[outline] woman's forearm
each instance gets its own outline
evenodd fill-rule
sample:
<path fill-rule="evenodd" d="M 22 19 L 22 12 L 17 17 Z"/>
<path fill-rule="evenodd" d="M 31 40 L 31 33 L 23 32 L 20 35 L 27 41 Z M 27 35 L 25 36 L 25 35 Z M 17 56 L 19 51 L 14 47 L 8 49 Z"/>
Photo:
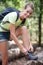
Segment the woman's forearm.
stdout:
<path fill-rule="evenodd" d="M 10 34 L 11 38 L 15 41 L 16 44 L 20 49 L 23 53 L 27 51 L 22 44 L 20 44 L 17 37 L 16 38 L 15 30 L 15 26 L 12 24 L 10 24 Z"/>
<path fill-rule="evenodd" d="M 20 49 L 23 53 L 27 51 L 23 46 L 23 45 L 19 43 L 18 39 L 14 33 L 11 33 L 12 38 Z"/>

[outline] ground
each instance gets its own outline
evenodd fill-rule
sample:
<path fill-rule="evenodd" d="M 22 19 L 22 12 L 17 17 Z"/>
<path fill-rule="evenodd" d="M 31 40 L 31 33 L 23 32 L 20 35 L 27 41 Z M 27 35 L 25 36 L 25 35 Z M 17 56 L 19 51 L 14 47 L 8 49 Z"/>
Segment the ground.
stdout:
<path fill-rule="evenodd" d="M 43 47 L 37 47 L 34 52 L 34 54 L 38 56 L 38 60 L 29 60 L 27 61 L 24 56 L 20 58 L 21 57 L 14 59 L 16 58 L 11 58 L 13 59 L 9 61 L 8 64 L 9 65 L 43 65 Z M 2 65 L 1 62 L 0 65 Z"/>
<path fill-rule="evenodd" d="M 11 61 L 10 61 L 8 65 L 43 65 L 43 48 L 41 47 L 37 47 L 35 52 L 33 53 L 36 54 L 38 56 L 38 60 L 36 61 L 32 60 L 28 60 L 28 62 L 23 56 L 22 58 L 14 59 Z"/>

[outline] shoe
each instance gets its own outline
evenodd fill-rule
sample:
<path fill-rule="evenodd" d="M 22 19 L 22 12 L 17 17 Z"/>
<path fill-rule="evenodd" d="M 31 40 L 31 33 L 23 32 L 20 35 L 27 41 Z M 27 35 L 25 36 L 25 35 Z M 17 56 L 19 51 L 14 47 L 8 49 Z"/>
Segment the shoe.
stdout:
<path fill-rule="evenodd" d="M 25 58 L 28 60 L 37 60 L 39 58 L 30 52 L 29 51 L 27 55 L 25 55 Z"/>
<path fill-rule="evenodd" d="M 28 53 L 34 53 L 32 51 L 28 51 Z"/>

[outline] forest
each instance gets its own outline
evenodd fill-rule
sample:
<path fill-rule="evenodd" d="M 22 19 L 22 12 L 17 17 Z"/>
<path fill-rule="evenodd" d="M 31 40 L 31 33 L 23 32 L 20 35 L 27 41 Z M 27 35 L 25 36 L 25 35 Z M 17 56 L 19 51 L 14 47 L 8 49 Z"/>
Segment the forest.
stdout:
<path fill-rule="evenodd" d="M 38 43 L 40 46 L 42 42 L 43 44 L 43 0 L 0 0 L 0 14 L 5 8 L 9 7 L 13 7 L 19 10 L 22 10 L 25 4 L 26 3 L 30 1 L 32 1 L 34 3 L 35 9 L 33 14 L 31 18 L 27 19 L 28 23 L 27 25 L 29 33 L 30 33 L 30 39 L 32 43 Z"/>

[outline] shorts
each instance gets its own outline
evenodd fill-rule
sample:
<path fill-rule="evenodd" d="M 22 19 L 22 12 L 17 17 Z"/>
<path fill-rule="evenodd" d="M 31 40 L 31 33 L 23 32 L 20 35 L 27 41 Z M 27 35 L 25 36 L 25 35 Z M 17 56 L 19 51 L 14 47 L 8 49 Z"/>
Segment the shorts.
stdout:
<path fill-rule="evenodd" d="M 10 32 L 9 31 L 7 32 L 0 32 L 0 42 L 3 41 L 8 41 L 10 38 Z"/>

